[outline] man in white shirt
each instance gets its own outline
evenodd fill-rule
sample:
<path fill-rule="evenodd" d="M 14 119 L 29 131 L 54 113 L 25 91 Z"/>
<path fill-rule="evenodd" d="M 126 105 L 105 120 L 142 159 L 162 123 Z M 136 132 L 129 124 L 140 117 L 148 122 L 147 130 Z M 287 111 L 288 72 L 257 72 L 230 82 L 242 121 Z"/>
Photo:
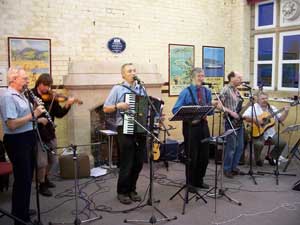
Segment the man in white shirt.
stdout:
<path fill-rule="evenodd" d="M 284 106 L 284 113 L 275 113 L 279 110 L 276 107 L 272 106 L 268 103 L 268 93 L 260 92 L 258 96 L 257 101 L 254 105 L 253 115 L 252 114 L 252 105 L 244 112 L 243 117 L 247 122 L 251 123 L 253 116 L 253 121 L 259 128 L 264 122 L 262 118 L 259 117 L 266 112 L 272 115 L 274 114 L 275 121 L 283 122 L 287 117 L 289 110 L 290 106 Z M 283 139 L 279 138 L 279 146 L 278 143 L 278 135 L 273 125 L 271 127 L 265 130 L 262 135 L 257 138 L 253 138 L 254 150 L 256 165 L 259 166 L 263 166 L 263 162 L 260 155 L 263 149 L 265 140 L 269 140 L 275 146 L 271 152 L 271 158 L 276 159 L 279 157 L 286 146 L 286 142 Z"/>

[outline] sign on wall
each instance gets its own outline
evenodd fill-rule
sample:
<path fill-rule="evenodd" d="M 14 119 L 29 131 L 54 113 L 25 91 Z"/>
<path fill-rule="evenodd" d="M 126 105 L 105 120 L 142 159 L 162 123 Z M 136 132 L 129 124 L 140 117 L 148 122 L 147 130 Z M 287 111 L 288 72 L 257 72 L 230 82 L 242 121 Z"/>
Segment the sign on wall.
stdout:
<path fill-rule="evenodd" d="M 169 44 L 169 96 L 175 96 L 179 95 L 180 92 L 191 83 L 191 76 L 190 76 L 192 68 L 194 67 L 194 47 L 195 46 L 191 45 Z"/>
<path fill-rule="evenodd" d="M 213 91 L 220 92 L 223 86 L 224 81 L 225 65 L 225 51 L 224 47 L 203 46 L 202 49 L 202 68 L 204 69 L 206 77 L 206 82 L 215 84 L 212 87 Z"/>
<path fill-rule="evenodd" d="M 30 82 L 29 87 L 33 87 L 36 81 L 40 74 L 45 73 L 49 73 L 51 77 L 51 39 L 26 38 L 14 37 L 8 37 L 8 46 L 9 66 L 21 67 L 27 72 L 29 76 Z"/>
<path fill-rule="evenodd" d="M 126 48 L 126 43 L 123 39 L 116 37 L 113 38 L 108 41 L 108 42 L 107 46 L 110 51 L 114 53 L 119 53 L 123 52 Z"/>

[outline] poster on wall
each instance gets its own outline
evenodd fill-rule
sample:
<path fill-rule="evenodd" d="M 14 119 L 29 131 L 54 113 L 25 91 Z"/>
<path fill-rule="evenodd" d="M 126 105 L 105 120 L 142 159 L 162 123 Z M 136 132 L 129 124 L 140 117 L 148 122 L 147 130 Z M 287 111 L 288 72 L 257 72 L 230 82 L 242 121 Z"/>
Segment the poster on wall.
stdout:
<path fill-rule="evenodd" d="M 27 38 L 15 37 L 8 37 L 8 46 L 9 66 L 21 67 L 25 69 L 29 76 L 30 82 L 29 87 L 33 87 L 36 81 L 40 74 L 45 73 L 49 73 L 51 77 L 51 40 L 49 39 Z"/>
<path fill-rule="evenodd" d="M 218 93 L 222 88 L 224 83 L 225 63 L 225 48 L 223 47 L 203 46 L 202 49 L 202 67 L 205 71 L 206 78 L 205 81 L 209 83 L 213 83 L 212 89 Z"/>
<path fill-rule="evenodd" d="M 175 96 L 179 95 L 180 92 L 191 83 L 191 79 L 190 75 L 191 71 L 194 66 L 194 46 L 192 45 L 170 44 L 169 45 L 169 96 Z"/>

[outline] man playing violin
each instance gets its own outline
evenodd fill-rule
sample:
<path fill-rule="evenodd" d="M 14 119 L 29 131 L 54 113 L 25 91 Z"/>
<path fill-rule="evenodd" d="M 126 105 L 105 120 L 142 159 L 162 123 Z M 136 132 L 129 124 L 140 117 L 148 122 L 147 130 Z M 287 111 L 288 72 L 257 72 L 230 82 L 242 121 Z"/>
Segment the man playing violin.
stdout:
<path fill-rule="evenodd" d="M 55 184 L 48 179 L 48 174 L 55 161 L 57 163 L 57 157 L 50 152 L 56 152 L 57 143 L 55 129 L 45 117 L 44 120 L 38 124 L 38 129 L 40 133 L 44 148 L 41 144 L 42 143 L 38 143 L 38 169 L 39 191 L 41 195 L 49 197 L 53 195 L 49 188 L 54 188 Z M 43 72 L 39 77 L 35 84 L 35 86 L 32 90 L 37 97 L 41 98 L 47 111 L 48 111 L 53 121 L 55 117 L 60 118 L 64 117 L 68 112 L 76 100 L 72 97 L 67 98 L 65 103 L 63 107 L 60 105 L 59 101 L 54 94 L 49 95 L 50 93 L 50 88 L 53 83 L 53 81 L 49 74 Z M 44 94 L 48 97 L 43 98 Z"/>
<path fill-rule="evenodd" d="M 279 138 L 279 146 L 278 143 L 278 135 L 275 130 L 274 125 L 265 131 L 257 138 L 253 139 L 255 157 L 256 165 L 259 166 L 263 166 L 263 162 L 260 156 L 266 140 L 268 140 L 275 145 L 274 149 L 271 152 L 271 156 L 270 162 L 273 162 L 273 159 L 277 159 L 279 157 L 286 146 L 286 142 L 283 139 Z M 287 117 L 289 110 L 290 106 L 285 106 L 283 114 L 277 113 L 278 109 L 276 107 L 272 106 L 268 103 L 268 94 L 260 91 L 257 99 L 257 103 L 254 104 L 253 122 L 259 126 L 264 123 L 263 119 L 260 117 L 263 113 L 267 112 L 271 114 L 271 115 L 276 114 L 277 120 L 282 123 Z M 252 105 L 244 112 L 243 117 L 247 122 L 251 123 L 252 119 L 251 117 Z"/>

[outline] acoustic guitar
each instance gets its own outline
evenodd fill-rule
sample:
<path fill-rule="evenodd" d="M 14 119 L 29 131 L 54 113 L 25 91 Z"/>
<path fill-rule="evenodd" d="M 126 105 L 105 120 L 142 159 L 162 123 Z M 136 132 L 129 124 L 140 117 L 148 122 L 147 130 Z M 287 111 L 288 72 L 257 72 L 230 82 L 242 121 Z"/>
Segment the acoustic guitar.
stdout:
<path fill-rule="evenodd" d="M 285 109 L 284 107 L 280 109 L 272 114 L 269 112 L 263 112 L 260 116 L 256 117 L 262 121 L 262 124 L 259 124 L 259 125 L 255 123 L 253 125 L 253 130 L 252 135 L 254 138 L 258 138 L 264 134 L 264 132 L 275 125 L 275 121 L 274 116 L 284 111 Z M 290 104 L 290 106 L 295 106 L 299 104 L 300 104 L 300 101 L 295 101 Z"/>

